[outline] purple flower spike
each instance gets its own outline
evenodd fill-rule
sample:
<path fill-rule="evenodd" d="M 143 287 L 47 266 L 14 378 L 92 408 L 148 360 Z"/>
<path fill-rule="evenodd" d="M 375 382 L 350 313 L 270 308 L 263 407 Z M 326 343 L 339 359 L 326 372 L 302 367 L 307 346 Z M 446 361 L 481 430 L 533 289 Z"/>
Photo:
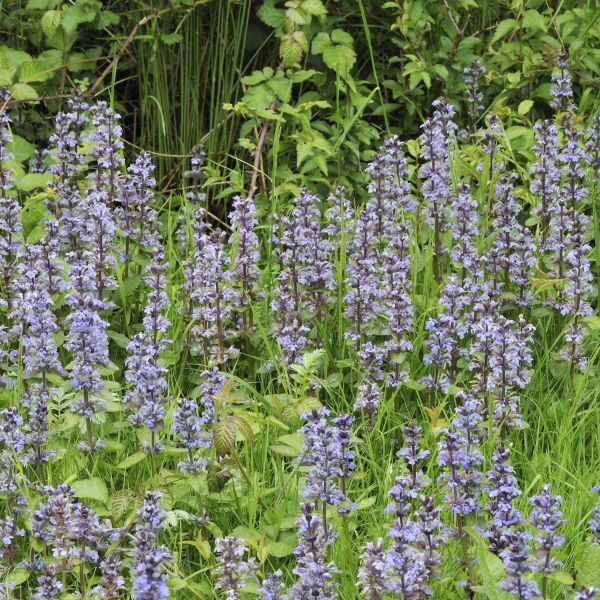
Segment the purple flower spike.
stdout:
<path fill-rule="evenodd" d="M 328 548 L 333 540 L 331 534 L 324 529 L 321 519 L 314 514 L 314 504 L 301 504 L 302 515 L 297 522 L 298 530 L 298 543 L 294 552 L 296 559 L 296 565 L 293 569 L 293 573 L 297 576 L 297 581 L 290 589 L 288 595 L 289 600 L 303 600 L 307 598 L 318 598 L 322 600 L 334 600 L 337 596 L 338 583 L 333 579 L 338 572 L 338 570 L 333 562 L 327 562 L 326 557 Z"/>
<path fill-rule="evenodd" d="M 253 568 L 253 563 L 245 561 L 243 557 L 247 550 L 243 543 L 234 537 L 230 536 L 223 538 L 217 538 L 215 542 L 215 553 L 218 557 L 219 565 L 213 572 L 218 578 L 215 588 L 222 589 L 225 593 L 228 600 L 239 600 L 240 596 L 238 591 L 245 585 L 248 579 L 252 576 Z"/>
<path fill-rule="evenodd" d="M 561 567 L 562 563 L 552 557 L 552 550 L 561 548 L 564 543 L 564 537 L 556 533 L 565 523 L 559 508 L 563 498 L 559 496 L 551 496 L 548 484 L 544 484 L 539 494 L 530 498 L 529 502 L 533 507 L 530 516 L 531 523 L 537 531 L 536 540 L 538 546 L 533 567 L 545 577 L 549 576 L 557 569 Z"/>
<path fill-rule="evenodd" d="M 386 587 L 386 581 L 387 565 L 386 554 L 383 545 L 383 541 L 380 537 L 376 543 L 367 543 L 363 548 L 363 552 L 361 555 L 361 565 L 358 571 L 358 584 L 362 591 L 362 597 L 368 600 L 383 600 Z"/>
<path fill-rule="evenodd" d="M 551 105 L 555 110 L 563 112 L 572 110 L 576 107 L 573 101 L 572 81 L 568 69 L 568 58 L 564 53 L 559 53 L 554 63 L 554 70 L 551 78 L 553 84 L 551 90 L 551 94 L 552 98 Z"/>
<path fill-rule="evenodd" d="M 483 95 L 480 89 L 480 83 L 481 79 L 486 72 L 486 70 L 481 63 L 479 59 L 474 59 L 470 66 L 463 68 L 463 78 L 466 86 L 465 95 L 465 99 L 467 103 L 469 115 L 472 120 L 476 120 L 484 109 L 483 99 Z"/>

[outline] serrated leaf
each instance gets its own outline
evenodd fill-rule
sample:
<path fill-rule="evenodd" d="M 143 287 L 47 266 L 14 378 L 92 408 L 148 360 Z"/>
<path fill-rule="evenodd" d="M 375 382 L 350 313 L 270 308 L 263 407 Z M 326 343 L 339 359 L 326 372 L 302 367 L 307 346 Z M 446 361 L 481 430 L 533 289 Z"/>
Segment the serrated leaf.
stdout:
<path fill-rule="evenodd" d="M 285 11 L 282 9 L 276 8 L 274 0 L 266 0 L 258 9 L 256 13 L 259 19 L 272 28 L 276 29 L 282 26 L 285 20 Z"/>
<path fill-rule="evenodd" d="M 345 31 L 341 29 L 334 29 L 331 33 L 331 41 L 336 44 L 340 44 L 348 47 L 352 47 L 354 43 L 353 37 Z"/>
<path fill-rule="evenodd" d="M 181 42 L 183 39 L 182 33 L 174 32 L 169 34 L 161 34 L 160 39 L 163 44 L 168 46 L 176 44 Z"/>
<path fill-rule="evenodd" d="M 283 61 L 285 67 L 290 67 L 298 63 L 308 48 L 308 42 L 304 33 L 298 30 L 292 33 L 285 34 L 281 39 L 279 50 L 280 57 Z"/>
<path fill-rule="evenodd" d="M 341 45 L 333 45 L 324 49 L 323 54 L 323 59 L 326 65 L 337 73 L 341 77 L 348 78 L 350 71 L 355 63 L 356 61 L 356 53 L 352 48 Z"/>
<path fill-rule="evenodd" d="M 319 32 L 313 39 L 311 46 L 311 50 L 313 54 L 322 54 L 326 47 L 331 46 L 332 42 L 330 36 L 325 32 Z"/>
<path fill-rule="evenodd" d="M 40 23 L 43 31 L 45 35 L 49 38 L 53 37 L 56 33 L 61 22 L 61 11 L 55 10 L 50 10 L 45 12 L 41 19 Z"/>
<path fill-rule="evenodd" d="M 523 28 L 528 29 L 534 29 L 541 30 L 547 32 L 548 29 L 545 17 L 536 10 L 534 9 L 529 9 L 524 12 L 523 17 L 522 24 Z"/>
<path fill-rule="evenodd" d="M 117 468 L 122 469 L 127 469 L 137 464 L 146 458 L 147 454 L 141 451 L 138 451 L 121 461 L 117 464 Z"/>
<path fill-rule="evenodd" d="M 297 415 L 300 416 L 305 413 L 311 412 L 313 410 L 318 410 L 322 407 L 322 403 L 316 398 L 311 396 L 307 396 L 296 403 L 295 408 Z"/>
<path fill-rule="evenodd" d="M 224 456 L 232 450 L 235 444 L 236 438 L 236 423 L 230 418 L 220 421 L 215 427 L 213 431 L 213 444 L 218 455 L 220 456 Z"/>
<path fill-rule="evenodd" d="M 252 442 L 254 438 L 253 430 L 249 422 L 242 416 L 238 414 L 233 417 L 237 431 L 243 436 L 246 441 Z"/>
<path fill-rule="evenodd" d="M 116 492 L 112 498 L 111 507 L 111 512 L 113 519 L 115 522 L 119 520 L 131 506 L 133 498 L 132 494 L 128 492 Z"/>
<path fill-rule="evenodd" d="M 75 496 L 79 498 L 87 498 L 96 500 L 105 503 L 108 501 L 109 495 L 106 485 L 103 480 L 97 477 L 94 477 L 89 479 L 81 480 L 73 482 L 71 485 L 75 492 Z"/>
<path fill-rule="evenodd" d="M 11 93 L 14 99 L 19 100 L 38 100 L 38 94 L 36 90 L 32 86 L 25 83 L 18 83 L 12 86 Z"/>
<path fill-rule="evenodd" d="M 327 11 L 321 0 L 303 0 L 300 6 L 302 10 L 312 16 L 323 16 L 327 14 Z"/>

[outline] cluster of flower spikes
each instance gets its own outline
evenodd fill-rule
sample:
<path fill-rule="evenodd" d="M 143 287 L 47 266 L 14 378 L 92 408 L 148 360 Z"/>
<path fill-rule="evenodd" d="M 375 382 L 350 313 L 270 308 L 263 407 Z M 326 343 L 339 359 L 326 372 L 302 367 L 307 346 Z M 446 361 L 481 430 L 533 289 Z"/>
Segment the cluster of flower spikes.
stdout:
<path fill-rule="evenodd" d="M 69 571 L 74 560 L 81 563 L 81 574 L 88 568 L 100 568 L 104 575 L 108 548 L 119 542 L 123 536 L 122 530 L 114 529 L 108 520 L 101 521 L 94 511 L 76 499 L 74 490 L 67 485 L 63 484 L 56 487 L 46 486 L 41 490 L 42 498 L 32 517 L 31 524 L 33 537 L 44 543 L 52 552 L 53 558 L 61 560 L 46 562 L 40 556 L 28 563 L 30 567 L 39 572 L 38 585 L 33 598 L 60 598 L 64 585 L 59 573 Z M 105 559 L 101 562 L 100 555 L 105 553 Z M 116 596 L 98 596 L 111 598 Z"/>
<path fill-rule="evenodd" d="M 134 427 L 149 429 L 152 440 L 143 442 L 143 447 L 150 452 L 156 452 L 162 449 L 162 445 L 157 436 L 163 428 L 168 398 L 168 386 L 166 378 L 166 368 L 160 365 L 160 356 L 169 343 L 165 335 L 170 324 L 169 319 L 163 314 L 169 303 L 166 287 L 166 271 L 167 267 L 164 263 L 164 253 L 161 246 L 157 245 L 151 250 L 151 259 L 146 268 L 145 282 L 149 290 L 142 324 L 144 330 L 135 335 L 127 346 L 128 356 L 125 362 L 127 368 L 124 379 L 133 387 L 124 397 L 125 406 L 132 411 L 128 419 Z"/>
<path fill-rule="evenodd" d="M 589 219 L 584 211 L 588 200 L 588 192 L 585 183 L 587 165 L 592 166 L 592 178 L 597 180 L 597 166 L 598 127 L 596 122 L 587 132 L 580 130 L 577 124 L 571 79 L 566 56 L 560 54 L 556 60 L 552 80 L 552 105 L 557 111 L 554 121 L 547 120 L 537 124 L 534 128 L 536 135 L 535 150 L 539 160 L 531 167 L 532 179 L 530 190 L 539 201 L 534 213 L 540 220 L 541 240 L 539 252 L 541 264 L 559 283 L 549 295 L 548 303 L 568 318 L 564 334 L 564 345 L 559 353 L 562 358 L 582 370 L 588 365 L 583 345 L 585 334 L 582 319 L 592 314 L 589 298 L 592 292 L 589 256 L 591 248 L 588 242 L 587 226 Z"/>
<path fill-rule="evenodd" d="M 405 446 L 397 453 L 404 465 L 403 474 L 398 476 L 389 493 L 391 500 L 385 512 L 394 516 L 388 530 L 389 544 L 380 539 L 364 545 L 358 577 L 358 583 L 365 598 L 381 600 L 389 594 L 402 598 L 418 598 L 431 593 L 429 588 L 441 563 L 443 549 L 454 539 L 464 549 L 462 558 L 466 581 L 462 584 L 468 590 L 477 583 L 472 578 L 475 573 L 466 521 L 470 515 L 476 515 L 489 550 L 501 559 L 504 567 L 504 577 L 497 586 L 519 600 L 527 600 L 544 595 L 548 582 L 562 565 L 555 555 L 565 542 L 560 530 L 565 524 L 560 508 L 562 498 L 551 494 L 549 484 L 543 484 L 538 493 L 528 499 L 532 508 L 526 521 L 514 501 L 521 495 L 514 468 L 509 465 L 510 451 L 505 447 L 498 447 L 493 455 L 490 467 L 486 472 L 480 444 L 485 434 L 482 424 L 480 401 L 463 392 L 451 427 L 443 431 L 435 459 L 439 472 L 438 482 L 447 490 L 442 504 L 438 505 L 435 496 L 426 495 L 431 482 L 423 473 L 423 466 L 429 471 L 434 469 L 426 461 L 430 453 L 422 447 L 422 429 L 414 422 L 402 428 Z M 589 522 L 593 543 L 600 543 L 600 498 Z M 583 587 L 574 598 L 595 598 L 595 590 Z M 593 488 L 600 495 L 600 486 Z"/>
<path fill-rule="evenodd" d="M 169 597 L 170 593 L 167 583 L 166 565 L 172 560 L 169 550 L 164 546 L 158 544 L 158 538 L 161 531 L 165 526 L 166 513 L 159 503 L 161 494 L 156 492 L 146 492 L 143 504 L 138 512 L 134 535 L 131 562 L 131 576 L 133 597 L 139 600 L 161 600 Z"/>
<path fill-rule="evenodd" d="M 275 252 L 280 268 L 271 306 L 275 314 L 274 332 L 286 364 L 291 365 L 300 361 L 309 344 L 309 336 L 315 323 L 315 319 L 329 304 L 336 285 L 333 269 L 332 252 L 333 247 L 323 222 L 318 198 L 304 188 L 296 199 L 290 215 L 284 215 L 278 224 L 280 239 L 276 240 Z"/>

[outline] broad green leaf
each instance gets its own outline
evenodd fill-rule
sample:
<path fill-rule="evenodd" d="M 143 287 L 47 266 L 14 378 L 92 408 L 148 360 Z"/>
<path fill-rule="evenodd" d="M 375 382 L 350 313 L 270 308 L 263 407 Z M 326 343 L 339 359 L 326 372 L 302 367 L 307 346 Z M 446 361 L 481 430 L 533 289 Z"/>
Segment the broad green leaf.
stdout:
<path fill-rule="evenodd" d="M 281 59 L 282 59 L 285 67 L 290 67 L 298 63 L 304 54 L 308 49 L 308 41 L 305 35 L 302 31 L 298 30 L 291 33 L 285 34 L 281 39 L 279 51 Z"/>
<path fill-rule="evenodd" d="M 48 10 L 42 17 L 40 23 L 43 31 L 45 35 L 49 38 L 53 37 L 56 33 L 61 22 L 61 11 L 57 10 Z"/>
<path fill-rule="evenodd" d="M 330 37 L 328 33 L 323 32 L 319 32 L 313 39 L 311 47 L 312 54 L 322 54 L 326 47 L 331 46 L 332 42 Z"/>
<path fill-rule="evenodd" d="M 160 39 L 163 44 L 168 45 L 173 45 L 181 42 L 183 39 L 182 33 L 174 32 L 169 34 L 161 34 Z"/>
<path fill-rule="evenodd" d="M 213 444 L 216 451 L 219 456 L 224 456 L 232 450 L 235 444 L 236 438 L 236 423 L 230 419 L 222 420 L 214 427 L 213 434 Z"/>
<path fill-rule="evenodd" d="M 355 63 L 356 61 L 356 53 L 352 48 L 341 45 L 333 45 L 326 48 L 323 52 L 323 57 L 325 64 L 343 78 L 348 78 L 350 71 Z"/>
<path fill-rule="evenodd" d="M 21 567 L 13 569 L 7 576 L 3 577 L 3 582 L 9 584 L 13 584 L 17 586 L 27 581 L 31 573 L 31 570 Z"/>
<path fill-rule="evenodd" d="M 265 544 L 265 548 L 268 554 L 277 558 L 284 558 L 293 554 L 295 549 L 295 544 L 287 542 L 275 541 L 270 540 L 266 540 Z"/>
<path fill-rule="evenodd" d="M 571 586 L 576 582 L 573 578 L 569 573 L 562 571 L 557 571 L 548 576 L 548 578 L 561 584 Z"/>
<path fill-rule="evenodd" d="M 9 151 L 13 154 L 14 158 L 18 162 L 22 162 L 27 160 L 31 158 L 34 154 L 34 145 L 20 136 L 13 134 L 11 143 L 9 145 Z"/>
<path fill-rule="evenodd" d="M 17 179 L 16 184 L 17 189 L 24 192 L 28 192 L 34 189 L 47 187 L 48 183 L 54 178 L 51 174 L 43 173 L 27 173 L 27 174 Z"/>
<path fill-rule="evenodd" d="M 518 107 L 518 112 L 520 115 L 524 115 L 528 113 L 531 109 L 535 101 L 528 99 L 526 100 L 521 101 Z"/>
<path fill-rule="evenodd" d="M 121 492 L 123 491 L 115 493 L 112 499 L 111 506 L 111 513 L 114 521 L 118 521 L 125 513 L 128 509 L 133 507 L 133 495 L 129 492 Z"/>
<path fill-rule="evenodd" d="M 576 564 L 577 576 L 577 582 L 579 586 L 585 586 L 589 587 L 600 588 L 600 544 L 586 543 Z"/>
<path fill-rule="evenodd" d="M 331 41 L 336 44 L 340 44 L 345 46 L 352 47 L 354 43 L 353 37 L 345 31 L 341 29 L 336 29 L 331 32 Z"/>
<path fill-rule="evenodd" d="M 369 508 L 374 505 L 376 501 L 376 497 L 375 496 L 371 496 L 360 500 L 357 504 L 357 510 L 363 510 Z"/>
<path fill-rule="evenodd" d="M 107 330 L 107 334 L 110 339 L 115 342 L 116 345 L 121 348 L 127 348 L 131 340 L 126 336 L 118 332 L 110 330 Z"/>
<path fill-rule="evenodd" d="M 13 86 L 11 92 L 14 99 L 21 100 L 37 100 L 38 94 L 36 90 L 30 85 L 23 83 L 18 83 Z"/>
<path fill-rule="evenodd" d="M 507 34 L 512 31 L 516 28 L 518 24 L 515 18 L 509 18 L 508 19 L 502 20 L 497 26 L 493 36 L 490 41 L 490 44 L 494 44 L 494 43 L 502 38 Z"/>
<path fill-rule="evenodd" d="M 524 12 L 523 17 L 522 24 L 523 28 L 528 29 L 533 29 L 542 30 L 545 32 L 549 29 L 545 17 L 536 10 L 534 9 L 529 9 Z"/>
<path fill-rule="evenodd" d="M 52 8 L 56 7 L 60 0 L 28 0 L 26 7 L 27 10 L 48 10 Z"/>
<path fill-rule="evenodd" d="M 322 0 L 302 0 L 300 7 L 305 12 L 312 16 L 323 16 L 327 14 L 327 10 L 323 4 Z"/>
<path fill-rule="evenodd" d="M 3 45 L 0 49 L 0 55 L 2 58 L 2 62 L 12 67 L 18 67 L 24 62 L 32 60 L 32 56 L 27 53 L 23 51 L 11 49 Z"/>
<path fill-rule="evenodd" d="M 258 18 L 264 22 L 267 25 L 275 29 L 279 28 L 284 24 L 285 18 L 285 10 L 277 8 L 276 9 L 274 0 L 265 0 L 265 2 L 258 8 L 257 13 Z"/>
<path fill-rule="evenodd" d="M 78 0 L 76 4 L 67 7 L 64 11 L 61 23 L 66 33 L 70 34 L 74 33 L 79 24 L 89 23 L 93 21 L 97 15 L 100 8 L 100 3 L 93 0 Z"/>
<path fill-rule="evenodd" d="M 178 591 L 183 589 L 187 587 L 187 583 L 185 579 L 177 576 L 169 576 L 167 583 L 168 589 L 174 591 Z"/>
<path fill-rule="evenodd" d="M 103 480 L 98 477 L 94 477 L 89 479 L 81 480 L 73 482 L 71 485 L 75 492 L 76 497 L 81 498 L 87 498 L 97 500 L 103 503 L 107 503 L 109 496 L 106 485 Z"/>
<path fill-rule="evenodd" d="M 313 69 L 308 70 L 297 70 L 299 71 L 287 70 L 286 75 L 287 79 L 294 83 L 301 83 L 309 79 L 315 75 L 321 73 Z"/>
<path fill-rule="evenodd" d="M 147 457 L 146 452 L 139 451 L 126 458 L 117 464 L 117 468 L 122 469 L 127 469 L 135 465 L 143 460 Z"/>

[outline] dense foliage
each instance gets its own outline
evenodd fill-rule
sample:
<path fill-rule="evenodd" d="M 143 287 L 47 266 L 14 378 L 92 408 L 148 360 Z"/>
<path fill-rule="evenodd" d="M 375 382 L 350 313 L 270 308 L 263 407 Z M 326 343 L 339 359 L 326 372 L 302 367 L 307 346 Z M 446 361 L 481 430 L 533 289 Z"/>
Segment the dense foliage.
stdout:
<path fill-rule="evenodd" d="M 600 125 L 594 81 L 598 70 L 598 13 L 588 6 L 514 2 L 511 7 L 465 1 L 324 2 L 317 0 L 173 3 L 148 9 L 134 2 L 128 14 L 94 0 L 32 0 L 2 15 L 1 27 L 16 34 L 0 51 L 0 202 L 0 596 L 8 598 L 395 598 L 588 599 L 600 588 L 600 449 L 598 272 Z M 191 58 L 219 83 L 183 84 Z M 205 66 L 193 52 L 198 35 L 208 33 Z M 142 29 L 153 27 L 151 56 Z M 180 72 L 168 71 L 169 57 L 175 58 Z M 159 78 L 165 95 L 151 93 Z"/>

